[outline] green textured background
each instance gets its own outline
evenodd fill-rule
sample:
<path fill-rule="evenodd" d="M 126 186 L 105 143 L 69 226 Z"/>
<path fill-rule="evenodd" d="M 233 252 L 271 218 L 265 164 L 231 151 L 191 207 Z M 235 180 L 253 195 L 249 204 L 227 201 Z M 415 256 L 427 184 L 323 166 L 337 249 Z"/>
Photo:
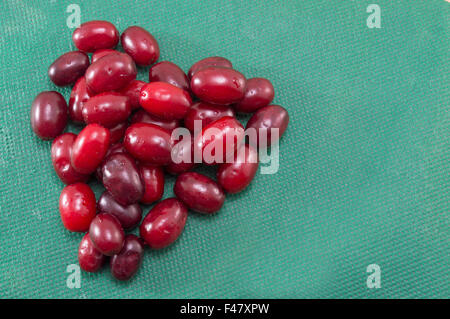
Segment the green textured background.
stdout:
<path fill-rule="evenodd" d="M 159 41 L 162 60 L 171 60 L 186 70 L 198 59 L 213 55 L 225 56 L 248 77 L 260 76 L 270 78 L 276 89 L 275 102 L 287 108 L 292 119 L 280 146 L 280 171 L 274 175 L 258 175 L 248 189 L 241 194 L 228 197 L 223 209 L 212 217 L 190 214 L 184 234 L 171 248 L 159 252 L 147 251 L 142 268 L 132 282 L 120 283 L 112 278 L 107 267 L 97 274 L 82 273 L 81 290 L 66 287 L 66 265 L 77 262 L 77 247 L 82 235 L 67 232 L 62 226 L 58 211 L 58 198 L 63 186 L 54 173 L 50 159 L 50 144 L 33 136 L 29 123 L 29 111 L 32 100 L 40 91 L 56 89 L 45 74 L 49 65 L 59 55 L 74 48 L 71 38 L 72 30 L 66 26 L 66 6 L 77 1 L 6 1 L 0 3 L 0 51 L 1 78 L 0 163 L 1 173 L 0 294 L 1 298 L 24 297 L 108 298 L 113 297 L 177 298 L 189 297 L 340 298 L 398 298 L 449 297 L 449 196 L 449 124 L 449 50 L 450 4 L 443 0 L 403 1 L 380 0 L 382 29 L 368 29 L 366 8 L 372 1 L 111 1 L 79 1 L 83 22 L 94 19 L 110 20 L 122 31 L 129 25 L 140 25 L 149 30 Z M 381 266 L 382 289 L 366 288 L 366 266 L 373 263 Z M 167 180 L 165 197 L 171 196 L 174 178 Z M 146 80 L 146 69 L 140 71 L 139 78 Z M 98 196 L 102 189 L 92 182 Z M 60 90 L 68 98 L 71 89 Z"/>

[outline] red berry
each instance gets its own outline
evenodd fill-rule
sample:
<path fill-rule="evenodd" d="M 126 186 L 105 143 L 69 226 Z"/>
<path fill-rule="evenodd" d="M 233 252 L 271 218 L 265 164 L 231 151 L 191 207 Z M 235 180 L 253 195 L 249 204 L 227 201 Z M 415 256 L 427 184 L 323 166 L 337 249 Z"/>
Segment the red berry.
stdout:
<path fill-rule="evenodd" d="M 178 199 L 180 199 L 187 206 L 194 211 L 201 213 L 210 214 L 220 210 L 225 200 L 225 195 L 222 189 L 215 181 L 204 175 L 194 172 L 187 172 L 178 176 L 174 186 L 174 192 Z"/>
<path fill-rule="evenodd" d="M 158 165 L 164 165 L 169 163 L 171 158 L 171 152 L 172 142 L 170 133 L 166 130 L 156 125 L 144 123 L 135 123 L 128 127 L 127 131 L 126 131 L 123 144 L 131 155 L 143 163 Z"/>
<path fill-rule="evenodd" d="M 134 159 L 130 155 L 123 153 L 117 153 L 108 156 L 102 166 L 102 181 L 104 186 L 117 202 L 123 205 L 130 205 L 138 202 L 142 197 L 144 193 L 144 186 L 137 166 Z"/>
<path fill-rule="evenodd" d="M 119 221 L 124 229 L 131 229 L 137 226 L 141 220 L 142 216 L 142 210 L 138 203 L 125 206 L 118 203 L 111 195 L 107 190 L 101 195 L 97 205 L 99 213 L 107 213 L 115 216 Z"/>
<path fill-rule="evenodd" d="M 84 232 L 88 230 L 91 222 L 95 216 L 96 212 L 96 201 L 94 193 L 88 185 L 83 183 L 74 183 L 76 184 L 69 185 L 64 188 L 60 196 L 59 203 L 59 209 L 62 221 L 64 225 L 68 230 L 76 232 Z"/>
<path fill-rule="evenodd" d="M 79 78 L 83 76 L 90 63 L 89 62 L 89 58 L 84 52 L 76 51 L 72 51 L 64 54 L 57 58 L 50 66 L 48 70 L 48 75 L 51 80 L 55 85 L 60 86 L 66 86 L 75 83 Z"/>
<path fill-rule="evenodd" d="M 114 277 L 119 280 L 128 280 L 136 273 L 140 266 L 142 259 L 144 249 L 143 244 L 139 238 L 132 234 L 128 234 L 125 238 L 124 244 L 122 250 L 117 254 L 112 257 L 110 263 L 111 268 L 111 272 Z"/>
<path fill-rule="evenodd" d="M 190 83 L 191 90 L 197 97 L 203 101 L 216 104 L 231 104 L 240 101 L 244 96 L 246 81 L 245 77 L 239 72 L 233 69 L 218 67 L 207 67 L 196 72 L 193 76 Z"/>
<path fill-rule="evenodd" d="M 69 106 L 69 115 L 72 121 L 79 123 L 83 123 L 84 121 L 82 113 L 82 109 L 85 103 L 94 95 L 88 88 L 86 84 L 86 80 L 84 76 L 81 76 L 75 84 L 71 92 L 69 103 L 68 108 Z"/>
<path fill-rule="evenodd" d="M 98 250 L 94 246 L 87 232 L 82 239 L 79 245 L 78 254 L 78 258 L 79 264 L 81 269 L 88 272 L 94 272 L 98 271 L 101 267 L 106 257 Z"/>
<path fill-rule="evenodd" d="M 44 91 L 37 95 L 32 104 L 31 111 L 31 125 L 34 132 L 40 138 L 45 140 L 52 139 L 60 135 L 67 125 L 67 104 L 63 96 L 59 93 L 55 91 Z"/>
<path fill-rule="evenodd" d="M 223 163 L 219 168 L 217 175 L 217 179 L 222 188 L 229 193 L 238 193 L 248 186 L 256 174 L 258 167 L 258 153 L 254 148 L 248 145 L 242 145 L 237 152 L 232 163 Z"/>
<path fill-rule="evenodd" d="M 138 65 L 146 66 L 152 64 L 158 60 L 159 56 L 159 48 L 158 44 L 156 40 L 149 32 L 142 28 L 137 26 L 131 26 L 124 31 L 121 36 L 121 40 L 122 46 L 125 52 L 129 54 Z"/>
<path fill-rule="evenodd" d="M 52 163 L 56 173 L 63 183 L 68 184 L 72 184 L 78 182 L 85 182 L 89 179 L 90 175 L 88 174 L 82 174 L 76 171 L 73 167 L 71 163 L 71 157 L 72 147 L 74 142 L 76 138 L 76 135 L 72 133 L 65 133 L 55 138 L 52 144 L 51 151 L 51 155 Z"/>
<path fill-rule="evenodd" d="M 114 255 L 120 252 L 123 246 L 124 242 L 125 235 L 122 226 L 117 218 L 110 214 L 101 213 L 96 216 L 92 221 L 89 228 L 89 236 L 96 249 L 105 255 L 110 256 Z"/>
<path fill-rule="evenodd" d="M 102 161 L 110 145 L 110 134 L 109 130 L 97 124 L 89 124 L 80 132 L 74 142 L 72 149 L 71 163 L 75 170 L 84 174 L 89 174 L 93 173 Z"/>
<path fill-rule="evenodd" d="M 234 155 L 244 139 L 244 129 L 241 123 L 233 117 L 226 116 L 213 122 L 203 128 L 202 132 L 196 135 L 194 141 L 194 154 L 197 158 L 201 154 L 202 161 L 207 164 L 212 164 L 223 163 Z"/>
<path fill-rule="evenodd" d="M 175 86 L 186 91 L 189 91 L 189 81 L 186 75 L 182 69 L 174 63 L 167 61 L 162 61 L 152 66 L 149 71 L 149 82 L 165 82 Z"/>
<path fill-rule="evenodd" d="M 160 249 L 168 246 L 174 242 L 179 237 L 183 230 L 187 219 L 187 209 L 185 205 L 175 198 L 168 198 L 155 205 L 145 217 L 140 227 L 140 235 L 151 248 L 156 249 Z"/>
<path fill-rule="evenodd" d="M 272 142 L 272 129 L 278 130 L 278 139 L 282 136 L 286 129 L 288 125 L 289 121 L 289 116 L 287 111 L 282 107 L 278 105 L 269 105 L 256 111 L 247 123 L 246 130 L 252 129 L 256 130 L 257 146 L 265 148 L 266 146 L 270 146 Z M 264 138 L 261 141 L 261 135 Z"/>
<path fill-rule="evenodd" d="M 104 49 L 109 49 L 113 48 L 118 44 L 119 38 L 119 34 L 115 26 L 109 22 L 105 21 L 90 21 L 80 25 L 74 32 L 72 36 L 73 41 L 76 47 L 80 50 L 86 52 L 93 52 L 97 50 Z"/>
<path fill-rule="evenodd" d="M 88 67 L 85 74 L 87 86 L 95 93 L 99 93 L 109 91 L 119 90 L 123 88 L 136 78 L 137 72 L 136 65 L 129 55 L 120 52 L 113 54 L 109 54 L 99 59 Z"/>
<path fill-rule="evenodd" d="M 238 112 L 248 113 L 252 113 L 259 109 L 268 105 L 271 103 L 274 97 L 274 89 L 270 81 L 264 78 L 252 78 L 247 80 L 245 89 L 244 98 L 234 106 L 235 110 Z"/>
<path fill-rule="evenodd" d="M 184 118 L 192 103 L 191 97 L 188 92 L 181 89 L 168 83 L 162 82 L 152 82 L 144 86 L 141 91 L 140 102 L 141 106 L 148 112 L 156 116 L 166 120 L 178 120 Z"/>
<path fill-rule="evenodd" d="M 144 194 L 141 199 L 140 202 L 144 204 L 150 204 L 159 200 L 162 198 L 164 191 L 164 172 L 162 168 L 157 166 L 149 165 L 140 165 L 140 171 L 141 175 L 144 185 Z"/>
<path fill-rule="evenodd" d="M 84 105 L 82 111 L 83 119 L 87 124 L 96 123 L 108 128 L 113 127 L 120 123 L 126 121 L 131 112 L 131 106 L 128 97 L 115 92 L 104 92 L 90 98 Z"/>

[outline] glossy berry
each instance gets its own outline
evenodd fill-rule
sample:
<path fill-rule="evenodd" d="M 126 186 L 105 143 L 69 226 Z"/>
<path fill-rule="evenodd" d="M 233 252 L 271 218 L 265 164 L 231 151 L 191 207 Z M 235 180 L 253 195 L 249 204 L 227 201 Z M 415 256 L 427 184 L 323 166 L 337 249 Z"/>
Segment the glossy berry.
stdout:
<path fill-rule="evenodd" d="M 140 104 L 146 111 L 156 116 L 166 120 L 178 120 L 184 118 L 192 103 L 191 97 L 188 92 L 181 89 L 168 83 L 162 82 L 153 82 L 148 84 L 147 84 L 141 89 Z"/>
<path fill-rule="evenodd" d="M 131 155 L 143 163 L 158 165 L 164 165 L 170 163 L 172 142 L 170 133 L 166 130 L 156 125 L 144 123 L 135 123 L 128 127 L 127 131 L 126 131 L 123 144 Z"/>
<path fill-rule="evenodd" d="M 69 116 L 73 122 L 78 123 L 84 123 L 82 112 L 82 109 L 84 105 L 90 98 L 94 96 L 94 95 L 88 88 L 86 84 L 86 80 L 84 76 L 82 76 L 77 81 L 72 89 L 68 105 L 69 109 Z"/>
<path fill-rule="evenodd" d="M 103 254 L 107 256 L 111 256 L 116 254 L 120 252 L 123 246 L 124 242 L 125 235 L 122 226 L 117 218 L 110 214 L 101 213 L 96 216 L 92 221 L 89 228 L 89 236 L 96 249 L 97 249 Z"/>
<path fill-rule="evenodd" d="M 115 47 L 118 43 L 119 39 L 119 34 L 115 26 L 109 22 L 105 21 L 90 21 L 80 25 L 74 32 L 72 36 L 73 41 L 76 47 L 80 50 L 86 52 L 93 52 L 97 50 L 104 49 L 111 49 Z"/>
<path fill-rule="evenodd" d="M 157 166 L 149 165 L 140 165 L 140 171 L 141 177 L 143 181 L 144 187 L 144 194 L 140 200 L 144 204 L 150 204 L 159 200 L 162 198 L 164 191 L 164 172 L 162 168 Z"/>
<path fill-rule="evenodd" d="M 88 230 L 91 222 L 95 216 L 96 212 L 96 201 L 94 193 L 88 185 L 83 183 L 75 183 L 65 187 L 61 193 L 59 201 L 59 209 L 61 218 L 64 226 L 67 229 L 74 232 L 84 232 Z"/>
<path fill-rule="evenodd" d="M 109 130 L 97 124 L 89 124 L 81 131 L 75 140 L 72 148 L 71 163 L 75 170 L 84 174 L 92 174 L 102 161 L 110 145 L 110 134 Z"/>
<path fill-rule="evenodd" d="M 144 123 L 153 124 L 161 127 L 169 131 L 171 131 L 176 128 L 180 126 L 179 122 L 181 121 L 177 120 L 167 120 L 161 119 L 154 115 L 147 113 L 144 109 L 140 109 L 132 116 L 131 121 L 132 124 L 137 123 Z"/>
<path fill-rule="evenodd" d="M 254 113 L 247 123 L 246 130 L 253 129 L 256 131 L 257 140 L 257 144 L 259 148 L 264 148 L 271 145 L 271 143 L 276 142 L 275 137 L 276 136 L 272 137 L 272 129 L 278 129 L 278 139 L 284 134 L 289 122 L 289 116 L 287 111 L 282 107 L 278 105 L 270 105 L 260 109 Z M 255 142 L 250 140 L 250 144 L 251 143 L 255 144 Z"/>
<path fill-rule="evenodd" d="M 131 56 L 135 62 L 139 65 L 145 66 L 150 65 L 157 61 L 159 57 L 159 48 L 158 44 L 156 40 L 149 32 L 142 28 L 137 26 L 131 26 L 124 31 L 121 36 L 121 40 L 122 46 L 125 52 Z"/>
<path fill-rule="evenodd" d="M 168 198 L 155 205 L 145 217 L 140 227 L 140 235 L 151 248 L 156 249 L 164 248 L 170 245 L 179 237 L 183 230 L 187 219 L 187 209 L 185 205 L 176 198 Z"/>
<path fill-rule="evenodd" d="M 196 159 L 201 156 L 202 161 L 207 164 L 214 164 L 226 162 L 226 159 L 234 155 L 244 139 L 244 129 L 241 123 L 233 117 L 226 116 L 209 124 L 202 130 L 201 134 L 196 134 L 194 142 L 194 154 Z"/>
<path fill-rule="evenodd" d="M 237 112 L 248 113 L 252 113 L 263 107 L 269 105 L 272 101 L 274 97 L 274 90 L 273 86 L 270 81 L 264 78 L 252 78 L 247 80 L 245 89 L 244 98 L 235 105 L 234 107 Z"/>
<path fill-rule="evenodd" d="M 132 234 L 128 234 L 125 238 L 123 247 L 121 251 L 117 254 L 111 257 L 110 264 L 112 274 L 116 279 L 121 280 L 128 280 L 136 273 L 139 268 L 141 264 L 142 259 L 144 250 L 143 244 L 139 238 Z"/>
<path fill-rule="evenodd" d="M 200 121 L 201 125 L 201 129 L 205 127 L 209 124 L 225 116 L 229 116 L 234 117 L 235 114 L 233 110 L 230 106 L 218 105 L 211 104 L 203 102 L 198 102 L 193 105 L 189 110 L 184 119 L 184 123 L 186 128 L 193 132 L 194 132 L 194 127 L 195 121 Z"/>
<path fill-rule="evenodd" d="M 232 63 L 227 59 L 222 57 L 214 56 L 216 57 L 211 57 L 205 58 L 197 62 L 193 65 L 191 67 L 188 72 L 188 78 L 191 79 L 194 74 L 198 71 L 207 67 L 217 67 L 232 68 Z"/>
<path fill-rule="evenodd" d="M 99 59 L 88 67 L 85 74 L 87 85 L 92 92 L 99 93 L 109 91 L 119 90 L 123 88 L 136 78 L 137 72 L 136 65 L 129 55 L 122 53 L 117 53 L 113 54 L 109 54 Z"/>
<path fill-rule="evenodd" d="M 52 163 L 56 173 L 63 183 L 67 184 L 71 184 L 79 182 L 85 182 L 89 179 L 90 175 L 88 174 L 82 174 L 76 171 L 73 167 L 71 163 L 71 153 L 73 144 L 76 138 L 76 135 L 72 133 L 65 133 L 55 138 L 52 144 L 51 151 L 51 157 Z"/>
<path fill-rule="evenodd" d="M 116 153 L 108 156 L 102 166 L 102 181 L 104 186 L 116 201 L 122 205 L 130 205 L 138 202 L 142 197 L 144 193 L 144 186 L 142 182 L 139 170 L 134 160 L 130 155 L 122 153 Z"/>
<path fill-rule="evenodd" d="M 246 81 L 245 77 L 239 72 L 233 69 L 217 67 L 207 67 L 196 72 L 193 76 L 190 83 L 191 90 L 197 97 L 203 101 L 215 104 L 224 104 L 222 105 L 231 104 L 240 101 L 244 96 Z"/>
<path fill-rule="evenodd" d="M 105 92 L 94 96 L 85 103 L 82 110 L 83 119 L 87 124 L 96 123 L 108 128 L 113 127 L 118 124 L 126 121 L 131 112 L 131 106 L 128 97 L 115 92 Z"/>
<path fill-rule="evenodd" d="M 67 104 L 63 96 L 59 93 L 55 91 L 44 91 L 37 95 L 32 104 L 30 115 L 32 129 L 37 136 L 44 140 L 53 139 L 62 133 L 67 124 Z"/>
<path fill-rule="evenodd" d="M 133 80 L 126 86 L 120 90 L 120 93 L 128 97 L 130 102 L 131 108 L 133 110 L 140 108 L 140 93 L 142 88 L 146 83 L 142 81 L 137 80 Z"/>
<path fill-rule="evenodd" d="M 119 51 L 112 49 L 99 49 L 101 50 L 96 50 L 92 55 L 91 59 L 91 63 L 93 63 L 100 59 L 101 58 L 107 55 L 114 53 L 119 53 Z"/>
<path fill-rule="evenodd" d="M 102 176 L 103 176 L 102 171 L 103 163 L 104 165 L 106 159 L 111 155 L 114 154 L 123 153 L 128 154 L 127 150 L 126 149 L 123 145 L 122 143 L 114 143 L 116 144 L 111 143 L 111 145 L 108 150 L 102 162 L 97 168 L 95 172 L 95 175 L 98 181 L 102 183 Z"/>
<path fill-rule="evenodd" d="M 220 210 L 225 200 L 225 195 L 222 189 L 215 181 L 204 175 L 194 172 L 187 172 L 178 176 L 174 186 L 174 192 L 178 199 L 180 199 L 190 209 L 199 213 L 210 214 Z"/>
<path fill-rule="evenodd" d="M 118 219 L 124 229 L 131 229 L 135 227 L 140 223 L 142 216 L 142 210 L 139 204 L 133 204 L 124 206 L 118 203 L 111 195 L 107 190 L 100 197 L 97 206 L 99 213 L 105 213 L 113 215 Z"/>
<path fill-rule="evenodd" d="M 48 75 L 50 79 L 55 85 L 60 86 L 66 86 L 74 83 L 82 76 L 83 76 L 90 63 L 89 62 L 89 58 L 84 52 L 76 51 L 72 51 L 64 54 L 57 58 L 50 66 L 48 70 Z"/>
<path fill-rule="evenodd" d="M 87 232 L 83 237 L 79 245 L 78 252 L 78 259 L 80 268 L 87 272 L 95 272 L 99 270 L 103 264 L 105 260 L 105 256 L 98 250 L 94 246 Z"/>
<path fill-rule="evenodd" d="M 224 163 L 220 165 L 217 175 L 217 181 L 227 193 L 238 193 L 247 187 L 253 179 L 258 169 L 258 153 L 254 148 L 248 145 L 242 145 L 237 152 L 232 163 Z"/>
<path fill-rule="evenodd" d="M 149 71 L 149 82 L 165 82 L 184 90 L 189 92 L 189 81 L 186 75 L 182 69 L 174 63 L 167 61 L 162 61 L 152 66 Z"/>

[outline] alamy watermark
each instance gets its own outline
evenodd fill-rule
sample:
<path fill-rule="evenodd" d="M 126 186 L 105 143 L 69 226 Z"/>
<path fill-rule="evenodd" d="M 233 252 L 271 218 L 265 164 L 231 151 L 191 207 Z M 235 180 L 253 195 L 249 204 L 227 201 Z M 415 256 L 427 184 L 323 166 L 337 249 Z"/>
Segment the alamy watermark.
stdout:
<path fill-rule="evenodd" d="M 66 284 L 68 288 L 73 289 L 77 289 L 81 288 L 81 277 L 80 266 L 76 264 L 69 264 L 66 269 L 66 272 L 69 273 L 69 274 L 66 280 Z"/>
<path fill-rule="evenodd" d="M 366 272 L 371 274 L 367 276 L 366 282 L 367 288 L 371 289 L 376 288 L 381 288 L 381 269 L 379 265 L 377 264 L 371 264 L 367 266 L 366 271 Z"/>
<path fill-rule="evenodd" d="M 81 22 L 81 10 L 79 5 L 77 4 L 69 4 L 66 9 L 66 12 L 71 14 L 67 17 L 66 22 L 67 27 L 72 29 L 75 28 L 79 27 Z"/>
<path fill-rule="evenodd" d="M 368 28 L 381 28 L 381 9 L 379 5 L 377 4 L 371 4 L 367 6 L 366 11 L 366 12 L 371 14 L 367 17 L 366 24 Z"/>

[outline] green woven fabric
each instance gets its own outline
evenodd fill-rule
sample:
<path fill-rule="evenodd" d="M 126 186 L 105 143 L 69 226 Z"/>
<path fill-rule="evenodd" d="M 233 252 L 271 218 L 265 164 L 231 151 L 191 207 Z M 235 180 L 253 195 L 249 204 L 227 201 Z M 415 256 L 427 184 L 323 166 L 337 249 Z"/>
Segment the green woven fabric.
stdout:
<path fill-rule="evenodd" d="M 270 79 L 276 90 L 275 103 L 282 105 L 290 112 L 290 124 L 280 144 L 280 170 L 274 175 L 258 175 L 249 188 L 240 194 L 228 196 L 223 209 L 214 216 L 189 215 L 184 233 L 174 245 L 162 251 L 146 251 L 143 265 L 134 279 L 126 283 L 114 281 L 107 266 L 97 274 L 81 273 L 81 289 L 69 289 L 66 284 L 68 265 L 77 263 L 77 248 L 82 235 L 65 231 L 59 218 L 58 199 L 63 185 L 53 172 L 50 156 L 50 143 L 41 141 L 32 133 L 29 122 L 31 100 L 41 91 L 57 89 L 69 98 L 70 88 L 58 89 L 47 78 L 47 67 L 57 56 L 74 48 L 67 23 L 66 7 L 73 1 L 3 0 L 0 5 L 0 64 L 2 68 L 0 88 L 0 166 L 1 172 L 0 297 L 51 298 L 105 298 L 124 297 L 147 298 L 417 298 L 450 296 L 449 274 L 449 154 L 449 50 L 450 4 L 443 0 L 402 1 L 376 0 L 381 10 L 381 28 L 368 28 L 366 7 L 374 1 L 107 1 L 79 1 L 82 22 L 99 19 L 112 21 L 121 32 L 129 25 L 139 25 L 150 31 L 159 41 L 162 60 L 170 60 L 187 70 L 194 61 L 213 55 L 225 56 L 248 77 L 262 76 Z M 377 263 L 381 269 L 381 289 L 368 289 L 366 266 Z M 174 177 L 167 177 L 164 197 L 173 196 Z M 147 80 L 147 69 L 140 69 L 138 79 Z M 91 182 L 97 196 L 102 192 L 101 185 Z M 67 130 L 77 132 L 80 128 L 70 125 Z M 205 172 L 214 175 L 212 167 Z"/>

